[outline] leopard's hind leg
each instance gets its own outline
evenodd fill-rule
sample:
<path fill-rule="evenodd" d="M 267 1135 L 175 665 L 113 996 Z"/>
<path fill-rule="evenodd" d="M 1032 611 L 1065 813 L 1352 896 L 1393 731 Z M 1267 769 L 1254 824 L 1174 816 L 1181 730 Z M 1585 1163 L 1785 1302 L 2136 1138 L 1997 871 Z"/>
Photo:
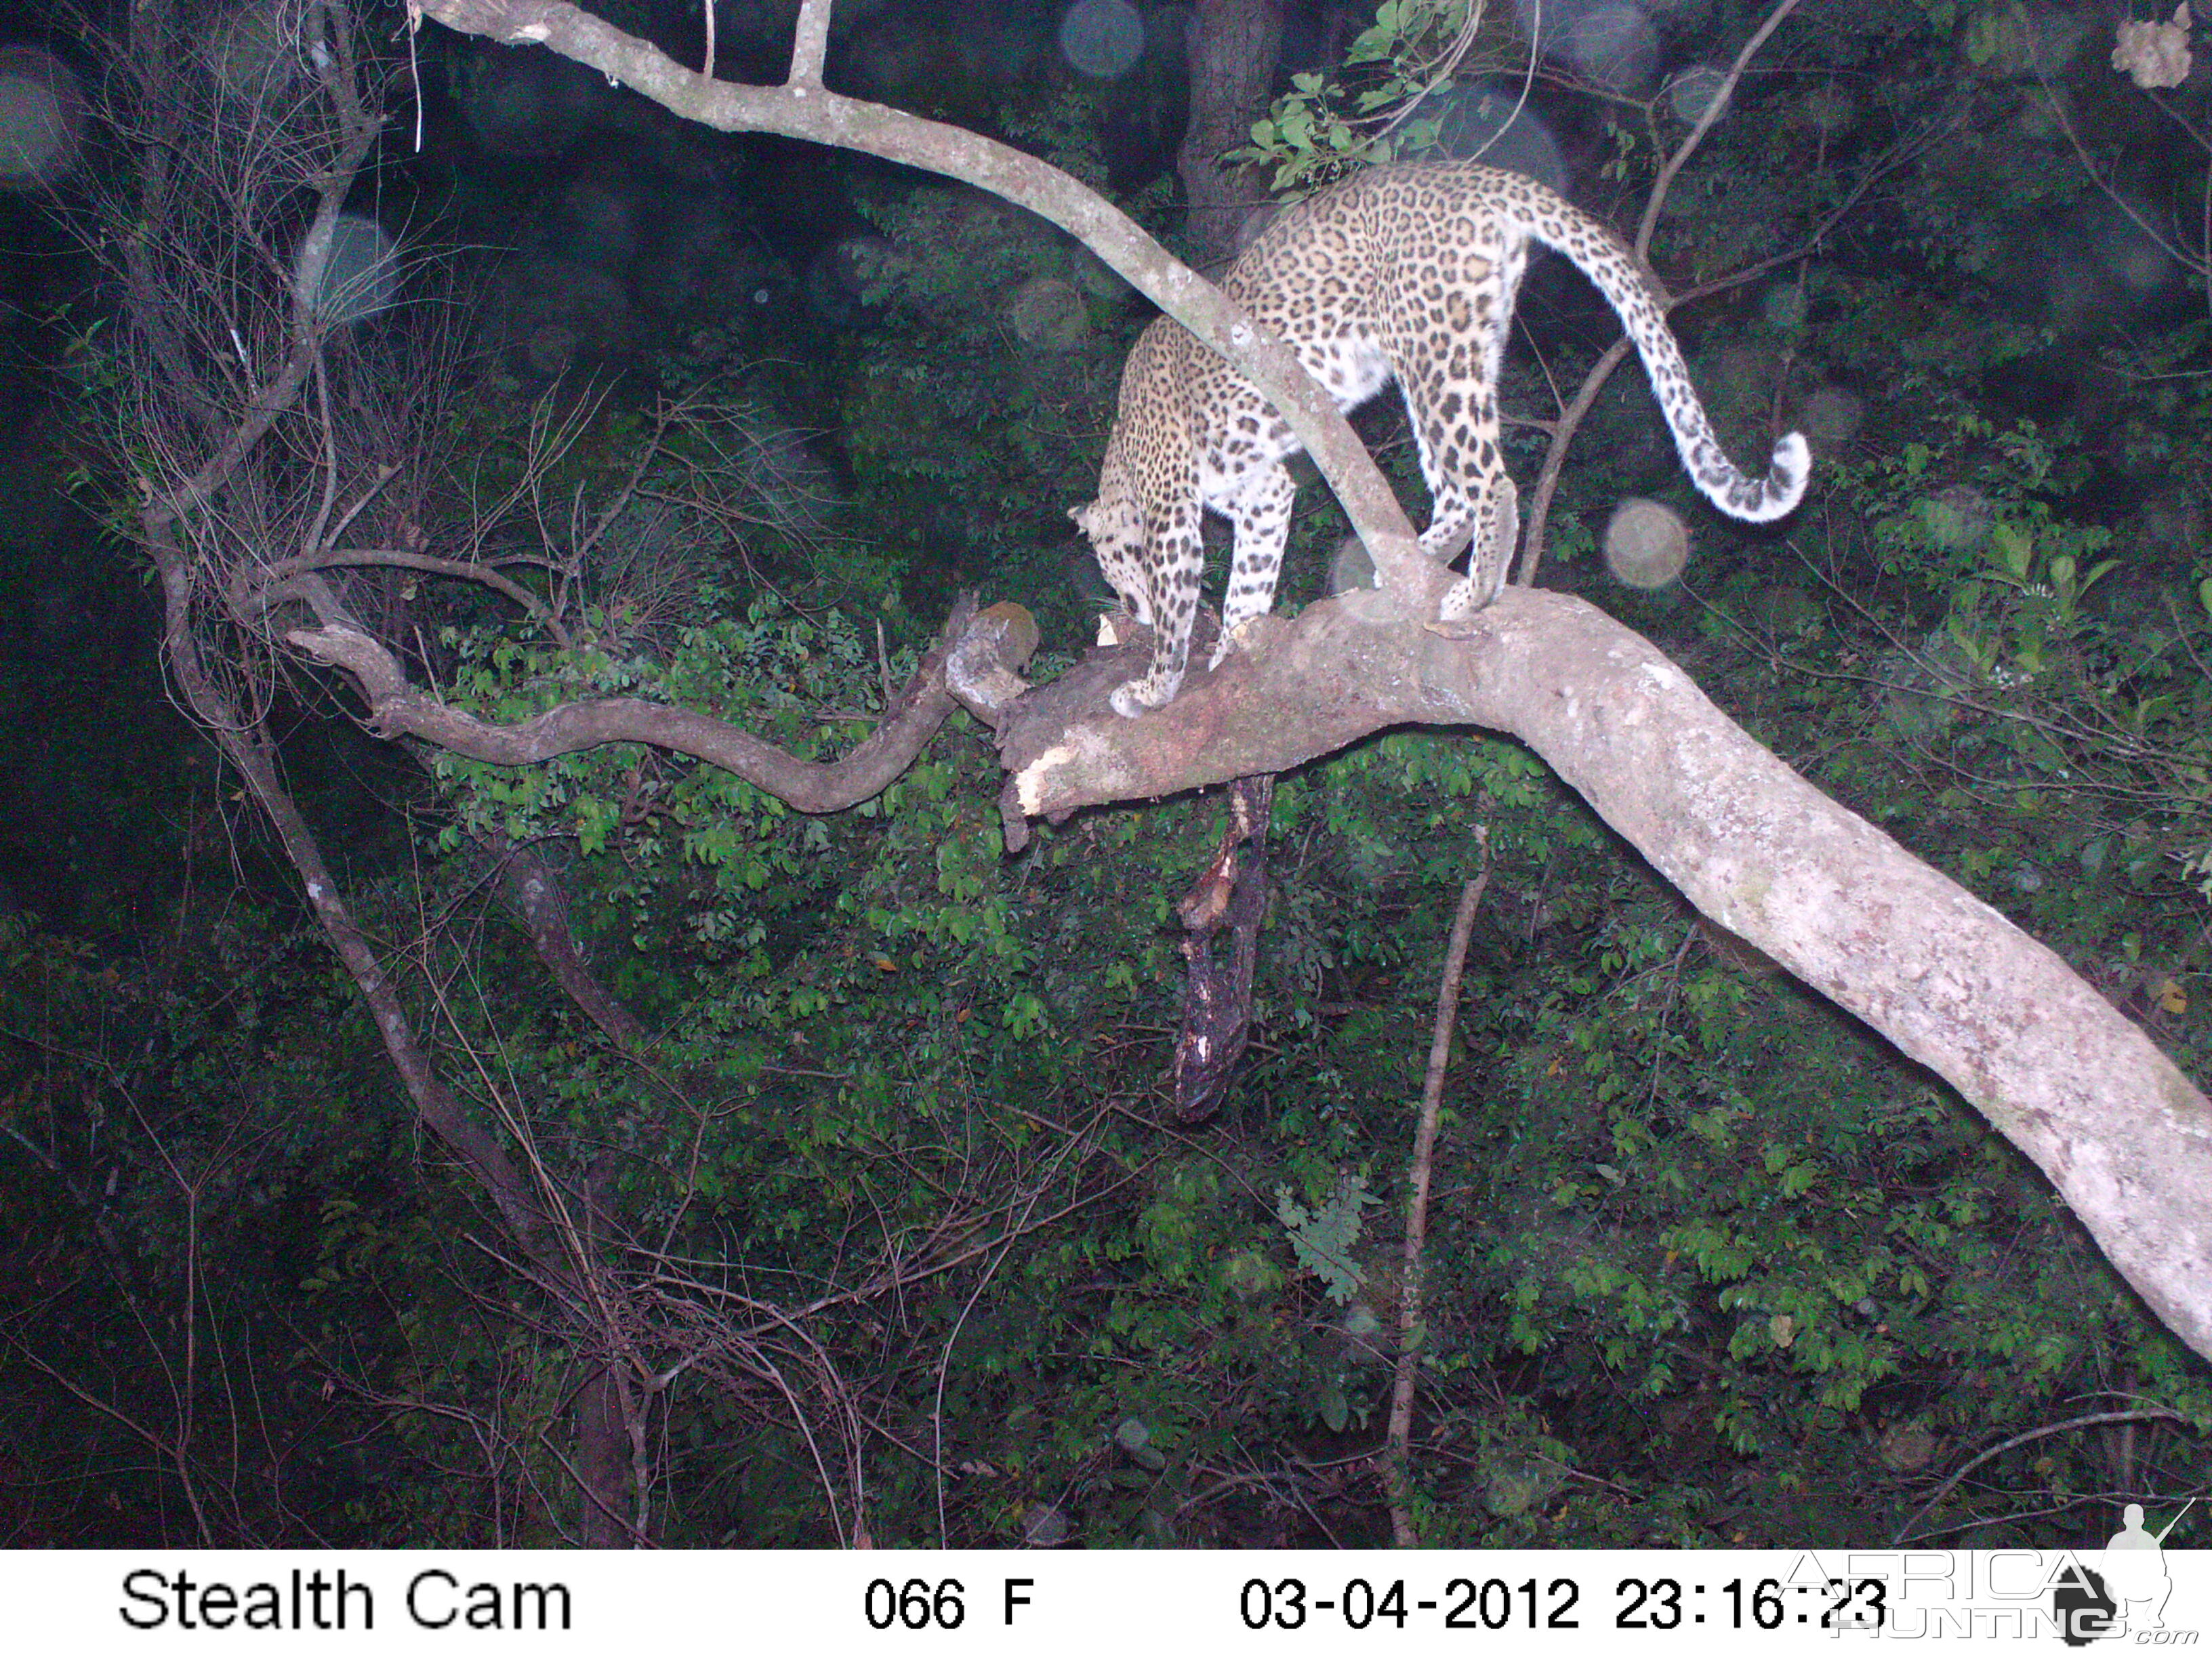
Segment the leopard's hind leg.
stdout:
<path fill-rule="evenodd" d="M 1271 610 L 1295 502 L 1296 483 L 1286 468 L 1273 461 L 1252 465 L 1228 509 L 1235 531 L 1230 574 L 1224 600 L 1220 637 L 1208 665 L 1217 668 L 1231 650 L 1235 632 L 1244 622 Z"/>
<path fill-rule="evenodd" d="M 1454 352 L 1446 367 L 1421 366 L 1405 376 L 1401 383 L 1423 474 L 1432 500 L 1431 523 L 1419 538 L 1423 551 L 1433 558 L 1449 562 L 1473 540 L 1479 552 L 1496 546 L 1500 498 L 1512 488 L 1500 444 L 1500 422 L 1493 391 L 1480 381 L 1453 372 L 1472 352 Z"/>
<path fill-rule="evenodd" d="M 1496 489 L 1479 502 L 1468 572 L 1446 593 L 1440 608 L 1440 617 L 1446 622 L 1461 621 L 1492 603 L 1504 585 L 1518 539 L 1517 490 L 1510 475 L 1500 472 Z"/>

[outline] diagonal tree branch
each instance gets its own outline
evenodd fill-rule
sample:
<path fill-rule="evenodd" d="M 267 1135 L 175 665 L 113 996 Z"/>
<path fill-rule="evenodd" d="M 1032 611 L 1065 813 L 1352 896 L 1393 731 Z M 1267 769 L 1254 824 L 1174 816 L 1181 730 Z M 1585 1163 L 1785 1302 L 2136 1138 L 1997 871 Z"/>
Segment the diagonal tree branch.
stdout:
<path fill-rule="evenodd" d="M 1752 943 L 1947 1080 L 2038 1165 L 2157 1316 L 2199 1352 L 2212 1357 L 2212 1104 L 2136 1024 L 2095 993 L 2055 953 L 1801 777 L 1731 720 L 1656 647 L 1582 600 L 1516 588 L 1480 615 L 1462 639 L 1380 616 L 1368 592 L 1313 605 L 1297 619 L 1258 617 L 1248 652 L 1179 696 L 1172 720 L 1123 722 L 1099 700 L 1128 668 L 1121 653 L 1103 653 L 1018 704 L 1000 738 L 1009 777 L 1002 817 L 1060 816 L 1084 805 L 1159 797 L 1260 772 L 1279 772 L 1387 727 L 1411 723 L 1489 727 L 1523 739 L 1700 911 Z"/>
<path fill-rule="evenodd" d="M 1420 552 L 1409 523 L 1383 477 L 1327 392 L 1305 373 L 1288 345 L 1258 331 L 1218 289 L 1169 255 L 1128 216 L 1069 175 L 1010 146 L 890 107 L 848 97 L 800 78 L 812 64 L 805 39 L 794 56 L 793 82 L 775 88 L 712 81 L 669 58 L 656 47 L 560 0 L 420 0 L 421 13 L 457 31 L 517 45 L 538 44 L 596 69 L 680 116 L 720 131 L 770 132 L 857 151 L 962 180 L 1025 208 L 1068 231 L 1206 344 L 1229 359 L 1281 412 L 1322 473 L 1373 556 L 1378 575 L 1405 613 L 1433 617 L 1452 578 Z M 811 0 L 805 15 L 826 27 L 828 0 Z"/>

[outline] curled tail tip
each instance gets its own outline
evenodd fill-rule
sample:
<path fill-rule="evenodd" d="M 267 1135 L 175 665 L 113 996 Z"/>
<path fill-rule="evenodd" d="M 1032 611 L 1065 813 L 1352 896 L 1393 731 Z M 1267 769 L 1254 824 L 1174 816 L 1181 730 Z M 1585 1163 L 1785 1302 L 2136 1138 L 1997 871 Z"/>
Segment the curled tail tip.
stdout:
<path fill-rule="evenodd" d="M 1802 433 L 1790 431 L 1778 441 L 1773 449 L 1768 489 L 1776 497 L 1776 517 L 1793 510 L 1802 498 L 1809 476 L 1811 456 L 1808 444 Z"/>
<path fill-rule="evenodd" d="M 1727 498 L 1714 496 L 1730 514 L 1749 522 L 1766 523 L 1786 516 L 1800 504 L 1808 483 L 1811 459 L 1809 447 L 1802 434 L 1794 431 L 1784 435 L 1774 446 L 1767 474 L 1755 482 L 1742 478 Z"/>

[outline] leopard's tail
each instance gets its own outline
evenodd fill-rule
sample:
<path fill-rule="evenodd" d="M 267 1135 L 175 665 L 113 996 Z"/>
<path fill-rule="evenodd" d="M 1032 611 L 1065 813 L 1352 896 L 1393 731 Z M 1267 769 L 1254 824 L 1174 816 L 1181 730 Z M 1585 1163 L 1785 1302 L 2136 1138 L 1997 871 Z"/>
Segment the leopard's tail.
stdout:
<path fill-rule="evenodd" d="M 1724 513 L 1745 521 L 1765 522 L 1784 517 L 1799 505 L 1808 484 L 1811 456 L 1804 436 L 1793 430 L 1776 441 L 1765 474 L 1753 478 L 1735 466 L 1715 436 L 1658 295 L 1626 245 L 1609 229 L 1547 191 L 1545 199 L 1523 223 L 1527 233 L 1566 256 L 1604 295 L 1634 340 L 1685 466 L 1698 489 Z"/>

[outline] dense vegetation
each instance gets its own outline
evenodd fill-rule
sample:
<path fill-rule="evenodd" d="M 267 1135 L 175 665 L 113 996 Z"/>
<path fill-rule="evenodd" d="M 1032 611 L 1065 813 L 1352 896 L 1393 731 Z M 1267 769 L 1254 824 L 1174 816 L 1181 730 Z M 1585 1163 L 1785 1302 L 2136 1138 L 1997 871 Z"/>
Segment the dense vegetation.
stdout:
<path fill-rule="evenodd" d="M 10 565 L 9 617 L 100 617 L 114 667 L 81 702 L 30 623 L 11 624 L 6 766 L 75 852 L 0 924 L 0 1534 L 14 1544 L 542 1543 L 574 1537 L 566 1425 L 586 1365 L 613 1353 L 654 1384 L 649 1537 L 667 1545 L 1350 1544 L 1388 1541 L 1373 1457 L 1395 1357 L 1405 1170 L 1451 913 L 1487 826 L 1492 872 L 1459 1006 L 1430 1227 L 1413 1499 L 1425 1543 L 1553 1546 L 2100 1539 L 2212 1487 L 2212 1370 L 2164 1332 L 2039 1176 L 1948 1090 L 1687 908 L 1525 751 L 1473 732 L 1393 733 L 1276 787 L 1255 1042 L 1214 1121 L 1161 1121 L 1182 967 L 1173 906 L 1212 853 L 1218 799 L 1178 799 L 1041 827 L 1005 855 L 989 734 L 957 715 L 902 781 L 839 815 L 811 818 L 712 769 L 623 746 L 525 769 L 376 744 L 347 721 L 337 682 L 263 681 L 290 782 L 388 960 L 448 1084 L 599 1251 L 617 1301 L 581 1318 L 522 1263 L 466 1175 L 424 1133 L 266 830 L 176 722 L 149 666 L 126 550 L 49 516 Z M 2212 1078 L 2212 249 L 2203 239 L 2212 81 L 2148 93 L 2112 68 L 2100 13 L 1948 0 L 1833 0 L 1790 20 L 1667 195 L 1652 258 L 1679 292 L 1828 226 L 1805 258 L 1675 313 L 1706 397 L 1740 453 L 1756 453 L 1771 414 L 1804 426 L 1824 465 L 1788 526 L 1749 532 L 1692 504 L 1633 374 L 1608 387 L 1576 436 L 1543 567 L 1656 640 L 1751 731 L 1829 791 L 2050 943 L 2193 1076 Z M 488 320 L 434 401 L 446 461 L 408 507 L 434 544 L 482 526 L 485 546 L 538 549 L 536 617 L 480 590 L 374 569 L 354 602 L 398 623 L 453 703 L 514 719 L 587 691 L 624 691 L 738 720 L 795 754 L 848 749 L 963 586 L 1044 624 L 1047 673 L 1085 640 L 1101 595 L 1063 516 L 1088 495 L 1122 352 L 1146 315 L 1087 256 L 1011 208 L 865 166 L 775 206 L 787 154 L 666 129 L 621 94 L 548 96 L 528 129 L 501 89 L 549 73 L 433 30 L 420 41 L 428 148 L 393 143 L 377 201 L 404 201 Z M 978 44 L 887 5 L 841 34 L 831 78 L 991 131 L 1105 185 L 1174 246 L 1180 59 L 1158 8 L 1139 66 L 1086 77 L 1025 9 Z M 1679 18 L 1607 92 L 1589 60 L 1541 57 L 1524 109 L 1486 77 L 1526 58 L 1507 18 L 1489 25 L 1401 147 L 1549 146 L 1578 201 L 1631 226 L 1685 125 L 1665 70 L 1727 64 L 1750 25 L 1723 6 L 1705 33 Z M 1255 137 L 1291 172 L 1449 33 L 1414 1 L 1292 9 L 1280 81 L 1291 97 Z M 133 465 L 107 304 L 89 287 L 47 325 L 66 359 L 78 510 L 126 527 Z M 1504 402 L 1547 416 L 1615 332 L 1600 301 L 1551 260 L 1531 276 Z M 528 848 L 564 900 L 592 980 L 630 1024 L 564 996 L 502 901 L 498 865 Z M 1626 495 L 1680 507 L 1698 544 L 1686 575 L 1650 591 L 1615 582 L 1598 554 Z M 702 286 L 641 286 L 672 235 L 638 180 L 688 181 L 751 222 L 698 231 Z M 1317 488 L 1304 495 L 1284 604 L 1315 599 L 1342 517 Z M 1360 427 L 1417 501 L 1418 472 L 1394 404 Z M 583 270 L 623 271 L 621 327 L 582 321 Z M 566 270 L 568 307 L 514 298 L 532 260 Z M 1513 428 L 1516 471 L 1531 477 L 1548 441 Z"/>

